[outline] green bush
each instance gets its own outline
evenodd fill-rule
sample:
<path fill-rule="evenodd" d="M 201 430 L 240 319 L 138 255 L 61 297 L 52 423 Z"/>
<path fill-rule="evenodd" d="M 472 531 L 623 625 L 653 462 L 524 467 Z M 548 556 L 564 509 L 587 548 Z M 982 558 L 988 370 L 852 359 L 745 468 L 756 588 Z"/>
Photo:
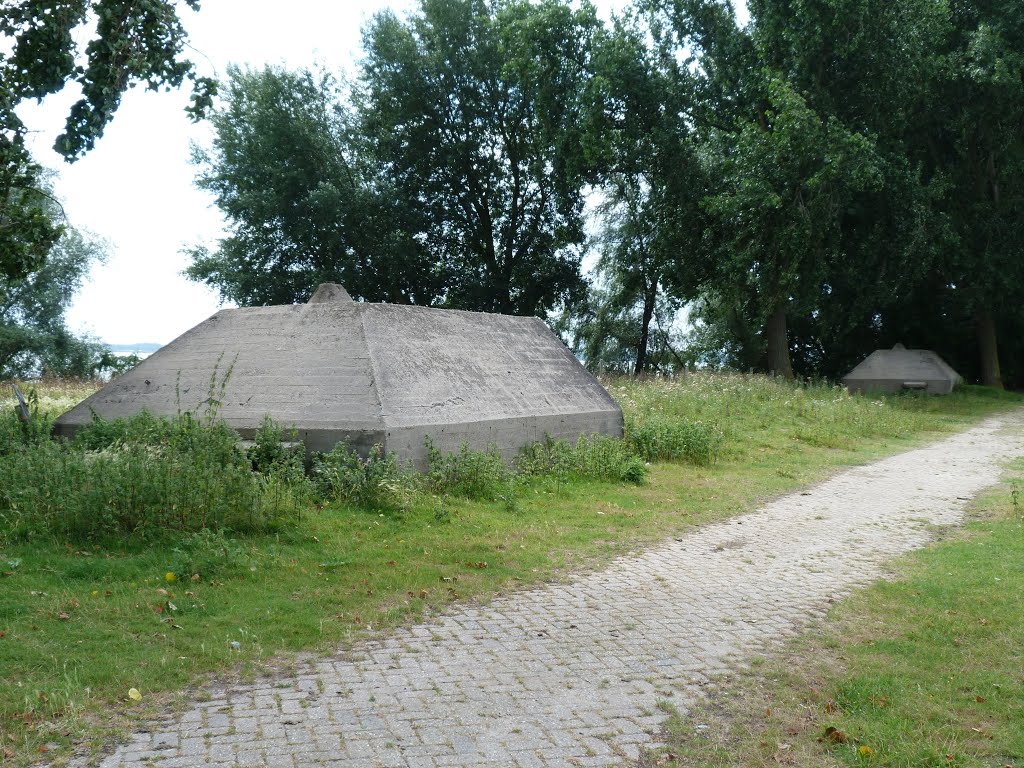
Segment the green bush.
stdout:
<path fill-rule="evenodd" d="M 646 479 L 648 471 L 644 460 L 634 452 L 621 440 L 604 435 L 581 436 L 575 444 L 549 438 L 524 448 L 517 459 L 516 466 L 522 474 L 530 476 L 554 476 L 561 480 L 576 479 L 588 479 L 639 484 Z"/>
<path fill-rule="evenodd" d="M 252 473 L 248 459 L 237 447 L 237 435 L 224 425 L 203 423 L 188 414 L 166 420 L 143 414 L 129 419 L 107 422 L 96 419 L 81 429 L 73 441 L 40 440 L 0 456 L 0 532 L 8 537 L 51 536 L 72 541 L 112 539 L 129 535 L 159 536 L 168 531 L 226 530 L 244 533 L 274 531 L 292 525 L 310 500 L 308 480 L 293 472 L 275 471 L 266 475 Z"/>
<path fill-rule="evenodd" d="M 40 408 L 39 398 L 36 390 L 32 387 L 25 395 L 29 412 L 29 420 L 24 422 L 19 405 L 15 405 L 0 412 L 0 457 L 28 446 L 37 444 L 48 440 L 52 429 L 54 415 Z"/>
<path fill-rule="evenodd" d="M 647 461 L 679 461 L 699 465 L 709 465 L 718 457 L 723 441 L 723 435 L 716 427 L 700 422 L 667 417 L 648 413 L 627 419 L 626 428 L 626 439 L 631 448 Z"/>
<path fill-rule="evenodd" d="M 473 451 L 464 443 L 457 453 L 442 454 L 428 438 L 426 442 L 428 457 L 428 468 L 425 479 L 428 490 L 436 494 L 445 494 L 474 500 L 495 501 L 509 501 L 515 496 L 515 473 L 493 444 L 486 452 Z"/>
<path fill-rule="evenodd" d="M 158 417 L 145 410 L 129 418 L 105 420 L 93 412 L 91 421 L 87 424 L 79 426 L 73 439 L 74 446 L 83 451 L 96 451 L 133 444 L 152 446 L 165 446 L 181 440 L 194 420 L 190 413 L 173 418 Z M 233 437 L 231 441 L 232 448 L 237 437 Z"/>
<path fill-rule="evenodd" d="M 324 498 L 354 505 L 368 510 L 399 512 L 407 510 L 414 492 L 412 477 L 398 466 L 393 454 L 385 454 L 380 445 L 375 445 L 365 460 L 343 443 L 338 443 L 331 452 L 317 455 L 313 464 L 313 475 L 320 494 Z"/>
<path fill-rule="evenodd" d="M 301 473 L 304 467 L 305 451 L 301 444 L 297 444 L 294 430 L 288 433 L 267 414 L 256 432 L 253 445 L 248 449 L 247 454 L 254 471 L 266 474 L 272 474 L 278 472 Z"/>

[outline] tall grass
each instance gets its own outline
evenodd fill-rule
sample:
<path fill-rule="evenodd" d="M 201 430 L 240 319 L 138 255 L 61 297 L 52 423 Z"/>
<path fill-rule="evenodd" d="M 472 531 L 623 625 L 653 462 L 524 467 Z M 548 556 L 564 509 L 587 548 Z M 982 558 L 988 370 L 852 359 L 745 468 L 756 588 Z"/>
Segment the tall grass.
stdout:
<path fill-rule="evenodd" d="M 80 429 L 72 441 L 50 440 L 48 434 L 51 416 L 37 412 L 28 426 L 21 423 L 14 414 L 0 416 L 0 535 L 11 541 L 40 536 L 75 542 L 113 540 L 125 536 L 159 537 L 171 531 L 226 530 L 241 533 L 262 533 L 292 525 L 310 502 L 308 481 L 290 464 L 271 465 L 263 472 L 253 472 L 250 458 L 238 448 L 236 434 L 220 422 L 204 422 L 187 413 L 166 420 L 144 413 L 130 419 L 106 422 L 98 419 Z"/>
<path fill-rule="evenodd" d="M 628 442 L 603 435 L 581 435 L 575 444 L 549 439 L 524 447 L 515 463 L 516 468 L 525 475 L 534 477 L 553 476 L 561 481 L 574 480 L 596 480 L 616 483 L 641 484 L 647 478 L 648 469 L 643 459 Z"/>
<path fill-rule="evenodd" d="M 610 379 L 604 382 L 625 413 L 627 441 L 649 461 L 676 460 L 702 465 L 723 457 L 739 459 L 764 447 L 764 440 L 776 441 L 780 433 L 788 439 L 810 446 L 830 448 L 854 448 L 866 438 L 904 438 L 957 423 L 964 417 L 988 408 L 985 401 L 1019 402 L 1019 396 L 978 387 L 963 387 L 945 398 L 915 393 L 885 396 L 851 395 L 845 388 L 820 381 L 792 382 L 760 375 L 696 373 L 683 378 L 639 380 L 631 379 Z"/>
<path fill-rule="evenodd" d="M 24 425 L 9 408 L 0 417 L 0 524 L 7 539 L 41 535 L 76 541 L 108 539 L 126 535 L 151 536 L 163 530 L 259 533 L 292 526 L 311 501 L 335 501 L 374 511 L 405 511 L 428 496 L 504 502 L 511 508 L 530 482 L 547 476 L 563 482 L 596 480 L 632 484 L 643 483 L 649 463 L 670 462 L 706 466 L 720 459 L 741 460 L 783 440 L 828 449 L 852 448 L 866 439 L 910 437 L 936 425 L 936 410 L 950 417 L 976 407 L 981 395 L 999 396 L 975 388 L 942 400 L 916 395 L 868 399 L 824 383 L 794 383 L 760 376 L 695 374 L 683 379 L 636 380 L 620 379 L 606 382 L 625 413 L 625 440 L 583 435 L 575 444 L 549 440 L 527 447 L 509 464 L 497 450 L 442 453 L 428 443 L 429 468 L 417 476 L 378 449 L 364 460 L 343 445 L 315 459 L 307 479 L 301 446 L 287 444 L 287 431 L 267 418 L 247 452 L 239 449 L 236 435 L 211 412 L 201 419 L 187 412 L 170 419 L 146 414 L 110 422 L 97 419 L 81 429 L 69 444 L 48 439 L 53 410 L 85 392 L 81 386 L 31 392 L 33 418 Z"/>

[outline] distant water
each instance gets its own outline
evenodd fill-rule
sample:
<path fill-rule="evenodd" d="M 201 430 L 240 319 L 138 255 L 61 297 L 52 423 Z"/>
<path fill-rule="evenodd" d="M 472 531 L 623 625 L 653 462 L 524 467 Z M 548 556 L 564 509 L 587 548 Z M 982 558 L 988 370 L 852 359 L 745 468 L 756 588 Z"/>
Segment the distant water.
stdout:
<path fill-rule="evenodd" d="M 134 344 L 110 344 L 108 345 L 112 352 L 120 356 L 135 355 L 142 359 L 144 359 L 163 346 L 157 343 L 136 343 Z"/>

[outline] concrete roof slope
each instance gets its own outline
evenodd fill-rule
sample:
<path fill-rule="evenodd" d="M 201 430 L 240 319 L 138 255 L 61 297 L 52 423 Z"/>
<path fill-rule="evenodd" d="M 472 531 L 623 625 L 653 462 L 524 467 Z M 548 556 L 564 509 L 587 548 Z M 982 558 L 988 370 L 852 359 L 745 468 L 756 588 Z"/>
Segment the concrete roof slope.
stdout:
<path fill-rule="evenodd" d="M 963 378 L 934 351 L 905 349 L 900 343 L 892 349 L 874 351 L 842 380 L 851 391 L 898 391 L 902 389 L 922 389 L 930 393 L 948 394 Z"/>
<path fill-rule="evenodd" d="M 622 419 L 616 402 L 539 318 L 381 304 L 359 305 L 385 421 L 388 427 L 467 423 L 516 418 L 611 413 Z"/>
<path fill-rule="evenodd" d="M 56 433 L 70 435 L 77 425 L 89 422 L 93 411 L 107 420 L 132 415 L 145 409 L 157 415 L 172 415 L 184 410 L 204 414 L 211 396 L 222 401 L 217 414 L 247 438 L 267 414 L 283 425 L 304 431 L 349 430 L 380 432 L 383 424 L 380 403 L 375 391 L 368 351 L 355 305 L 351 301 L 222 310 L 120 376 L 57 420 Z"/>
<path fill-rule="evenodd" d="M 463 444 L 480 451 L 494 446 L 509 459 L 524 446 L 547 437 L 569 440 L 594 433 L 622 436 L 623 416 L 617 404 L 540 319 L 417 307 L 353 302 L 340 285 L 321 285 L 308 304 L 223 310 L 171 343 L 58 419 L 54 431 L 69 436 L 94 413 L 107 419 L 129 416 L 145 409 L 157 415 L 207 411 L 211 396 L 220 402 L 216 415 L 248 439 L 267 415 L 286 428 L 295 428 L 308 451 L 328 451 L 342 441 L 365 457 L 376 444 L 420 469 L 427 467 L 427 441 L 443 452 L 458 451 Z"/>

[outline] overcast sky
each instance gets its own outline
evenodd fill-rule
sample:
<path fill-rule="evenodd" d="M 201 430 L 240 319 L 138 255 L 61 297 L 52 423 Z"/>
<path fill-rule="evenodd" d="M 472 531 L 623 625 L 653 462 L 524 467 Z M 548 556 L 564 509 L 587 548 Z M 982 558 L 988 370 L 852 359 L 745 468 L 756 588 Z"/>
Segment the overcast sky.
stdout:
<path fill-rule="evenodd" d="M 88 332 L 111 344 L 166 343 L 218 310 L 218 295 L 180 275 L 189 262 L 180 249 L 199 243 L 214 244 L 222 232 L 222 220 L 210 197 L 193 186 L 194 169 L 190 164 L 190 142 L 208 143 L 211 133 L 205 124 L 192 125 L 182 110 L 188 102 L 187 92 L 156 93 L 135 89 L 126 94 L 115 117 L 94 149 L 71 166 L 50 150 L 76 94 L 62 93 L 19 111 L 33 132 L 31 147 L 37 161 L 58 171 L 56 186 L 71 225 L 98 235 L 110 244 L 109 261 L 94 269 L 87 284 L 76 298 L 67 318 L 74 331 Z M 200 13 L 181 10 L 193 50 L 188 54 L 204 74 L 223 76 L 229 63 L 260 65 L 273 62 L 295 68 L 320 63 L 334 70 L 349 69 L 360 56 L 360 28 L 376 12 L 388 6 L 403 14 L 417 4 L 410 0 L 203 0 Z M 605 16 L 625 6 L 626 0 L 598 0 L 594 2 Z"/>

